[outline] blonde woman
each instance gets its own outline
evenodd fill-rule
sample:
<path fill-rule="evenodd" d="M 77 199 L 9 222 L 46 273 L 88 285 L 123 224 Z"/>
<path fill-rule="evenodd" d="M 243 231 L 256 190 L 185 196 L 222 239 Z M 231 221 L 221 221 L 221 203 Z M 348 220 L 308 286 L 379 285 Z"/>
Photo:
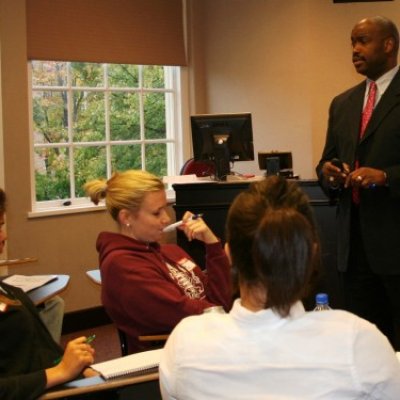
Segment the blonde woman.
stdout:
<path fill-rule="evenodd" d="M 167 200 L 163 182 L 157 177 L 145 171 L 137 170 L 131 170 L 123 172 L 116 173 L 108 180 L 94 180 L 87 183 L 84 187 L 88 195 L 96 205 L 104 199 L 108 212 L 117 223 L 119 232 L 101 232 L 97 240 L 102 281 L 102 302 L 107 312 L 119 329 L 127 335 L 129 353 L 144 350 L 143 345 L 138 340 L 138 336 L 159 333 L 169 333 L 176 324 L 184 317 L 195 314 L 201 314 L 204 309 L 216 305 L 222 305 L 227 311 L 231 305 L 230 270 L 229 262 L 224 252 L 220 241 L 201 218 L 191 219 L 192 213 L 186 212 L 183 218 L 184 222 L 178 229 L 182 229 L 190 241 L 194 239 L 204 242 L 206 254 L 206 273 L 197 265 L 185 251 L 175 244 L 160 244 L 164 229 L 171 221 L 167 211 Z"/>

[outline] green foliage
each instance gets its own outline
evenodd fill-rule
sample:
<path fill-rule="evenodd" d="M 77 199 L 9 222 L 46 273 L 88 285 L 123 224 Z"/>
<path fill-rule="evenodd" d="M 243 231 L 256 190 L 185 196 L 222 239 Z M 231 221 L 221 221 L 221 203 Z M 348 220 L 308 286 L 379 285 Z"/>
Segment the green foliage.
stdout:
<path fill-rule="evenodd" d="M 138 169 L 145 168 L 159 176 L 167 175 L 167 145 L 163 143 L 145 143 L 146 140 L 162 140 L 166 138 L 166 96 L 172 95 L 159 91 L 166 87 L 164 66 L 109 65 L 74 62 L 45 62 L 33 61 L 32 66 L 33 98 L 33 114 L 35 158 L 36 200 L 42 201 L 84 196 L 82 185 L 92 178 L 109 177 L 114 170 Z M 72 144 L 71 152 L 74 168 L 72 177 L 69 162 L 69 152 L 66 143 Z M 107 165 L 107 153 L 110 157 L 111 171 Z M 71 194 L 71 179 L 75 187 L 75 193 Z M 68 89 L 68 81 L 72 88 Z M 137 141 L 127 143 L 123 141 Z"/>

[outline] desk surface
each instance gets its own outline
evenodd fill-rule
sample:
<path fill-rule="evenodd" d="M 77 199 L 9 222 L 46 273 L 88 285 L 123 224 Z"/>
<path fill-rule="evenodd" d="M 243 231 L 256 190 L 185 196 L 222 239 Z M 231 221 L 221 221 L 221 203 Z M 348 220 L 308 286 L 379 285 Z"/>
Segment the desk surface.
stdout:
<path fill-rule="evenodd" d="M 69 275 L 57 275 L 57 279 L 54 280 L 42 286 L 32 290 L 27 293 L 27 294 L 35 305 L 38 305 L 51 298 L 66 289 L 70 279 Z M 7 277 L 5 276 L 0 278 L 1 280 Z"/>
<path fill-rule="evenodd" d="M 27 293 L 30 298 L 35 305 L 40 304 L 49 299 L 53 297 L 64 290 L 67 286 L 70 278 L 69 275 L 57 275 L 57 279 Z"/>
<path fill-rule="evenodd" d="M 86 271 L 86 274 L 90 280 L 91 280 L 95 283 L 99 285 L 101 285 L 101 276 L 100 271 L 99 269 L 96 269 L 92 270 Z"/>
<path fill-rule="evenodd" d="M 61 399 L 59 398 L 69 397 L 109 390 L 120 389 L 129 386 L 138 385 L 138 384 L 147 382 L 154 385 L 158 386 L 158 380 L 159 376 L 158 372 L 152 372 L 141 375 L 131 376 L 127 376 L 120 378 L 105 380 L 99 376 L 83 379 L 73 381 L 59 387 L 51 389 L 38 399 L 40 400 Z"/>

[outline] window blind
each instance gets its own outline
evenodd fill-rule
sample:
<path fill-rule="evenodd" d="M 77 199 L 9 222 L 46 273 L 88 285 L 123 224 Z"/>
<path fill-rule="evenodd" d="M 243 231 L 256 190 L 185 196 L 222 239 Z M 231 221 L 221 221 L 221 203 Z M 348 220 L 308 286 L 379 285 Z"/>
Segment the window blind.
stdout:
<path fill-rule="evenodd" d="M 183 28 L 183 19 L 182 0 L 26 0 L 27 36 L 27 56 L 29 60 L 77 61 L 88 62 L 99 62 L 150 65 L 186 65 Z"/>

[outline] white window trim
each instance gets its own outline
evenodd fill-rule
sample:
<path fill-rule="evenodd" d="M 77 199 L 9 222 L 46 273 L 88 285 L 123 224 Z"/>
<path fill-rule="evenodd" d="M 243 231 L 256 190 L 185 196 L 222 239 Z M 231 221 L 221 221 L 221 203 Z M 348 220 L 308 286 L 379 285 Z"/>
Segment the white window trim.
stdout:
<path fill-rule="evenodd" d="M 31 210 L 28 214 L 28 218 L 36 218 L 60 215 L 81 213 L 99 211 L 103 211 L 106 209 L 104 204 L 94 205 L 89 198 L 76 198 L 71 201 L 63 199 L 45 202 L 45 206 L 38 203 L 35 197 L 36 189 L 34 160 L 33 125 L 33 118 L 32 105 L 33 101 L 32 94 L 32 78 L 30 64 L 27 65 L 28 71 L 29 105 L 29 127 L 31 178 Z M 175 175 L 179 175 L 180 166 L 183 164 L 185 149 L 184 131 L 189 127 L 184 121 L 189 121 L 189 109 L 186 105 L 188 96 L 189 84 L 187 71 L 182 71 L 184 68 L 174 70 L 174 78 L 176 82 L 176 95 L 174 98 L 176 103 L 174 108 L 175 112 L 173 116 L 177 130 L 175 140 L 175 151 L 167 161 L 169 170 L 175 171 Z M 168 203 L 172 205 L 175 201 L 175 193 L 173 189 L 167 188 L 166 190 Z M 167 125 L 167 136 L 165 140 L 166 143 L 171 142 L 167 139 L 172 127 Z M 90 141 L 90 145 L 95 144 Z M 158 143 L 163 140 L 157 140 Z"/>

